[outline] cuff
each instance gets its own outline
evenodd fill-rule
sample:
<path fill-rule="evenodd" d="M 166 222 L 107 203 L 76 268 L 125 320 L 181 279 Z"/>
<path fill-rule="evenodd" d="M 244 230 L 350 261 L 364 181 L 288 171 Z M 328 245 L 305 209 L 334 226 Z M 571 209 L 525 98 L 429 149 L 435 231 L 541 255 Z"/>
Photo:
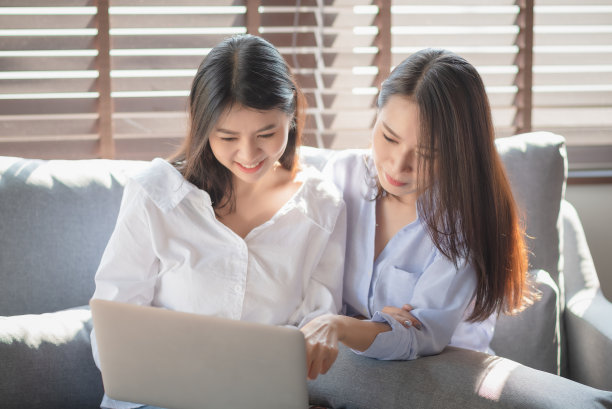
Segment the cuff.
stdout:
<path fill-rule="evenodd" d="M 391 331 L 382 332 L 378 334 L 368 349 L 364 351 L 359 351 L 352 349 L 352 351 L 358 355 L 384 360 L 409 360 L 417 358 L 417 355 L 412 347 L 413 343 L 413 338 L 415 329 L 405 327 L 395 319 L 388 314 L 376 311 L 370 321 L 375 322 L 385 322 L 391 326 Z"/>

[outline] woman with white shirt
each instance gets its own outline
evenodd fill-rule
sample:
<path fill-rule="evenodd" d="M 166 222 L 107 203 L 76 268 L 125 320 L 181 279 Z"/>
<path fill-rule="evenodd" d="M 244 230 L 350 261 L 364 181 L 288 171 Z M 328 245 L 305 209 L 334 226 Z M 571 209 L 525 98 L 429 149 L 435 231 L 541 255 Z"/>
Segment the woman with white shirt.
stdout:
<path fill-rule="evenodd" d="M 116 226 L 104 253 L 95 278 L 96 289 L 92 297 L 269 324 L 301 327 L 316 316 L 337 313 L 340 307 L 346 225 L 345 206 L 336 187 L 313 169 L 298 169 L 297 150 L 304 118 L 304 99 L 281 55 L 271 44 L 256 36 L 245 35 L 231 38 L 214 47 L 204 59 L 195 76 L 190 95 L 190 131 L 178 153 L 171 160 L 154 159 L 146 170 L 132 178 L 126 184 Z M 105 396 L 101 408 L 130 408 L 143 406 L 134 403 L 115 401 Z M 317 342 L 307 339 L 309 360 L 316 355 Z M 92 349 L 97 356 L 95 335 L 92 331 Z"/>
<path fill-rule="evenodd" d="M 324 170 L 342 191 L 347 208 L 348 226 L 343 297 L 347 315 L 323 315 L 310 322 L 303 330 L 312 339 L 317 339 L 331 351 L 314 365 L 324 374 L 336 358 L 339 341 L 358 354 L 384 360 L 410 360 L 439 353 L 448 345 L 488 352 L 497 314 L 520 311 L 536 297 L 527 278 L 527 254 L 516 206 L 500 159 L 494 144 L 494 133 L 488 100 L 482 80 L 475 68 L 462 58 L 447 51 L 427 49 L 416 53 L 398 65 L 382 85 L 378 100 L 378 116 L 373 130 L 371 150 L 346 150 L 331 158 Z"/>

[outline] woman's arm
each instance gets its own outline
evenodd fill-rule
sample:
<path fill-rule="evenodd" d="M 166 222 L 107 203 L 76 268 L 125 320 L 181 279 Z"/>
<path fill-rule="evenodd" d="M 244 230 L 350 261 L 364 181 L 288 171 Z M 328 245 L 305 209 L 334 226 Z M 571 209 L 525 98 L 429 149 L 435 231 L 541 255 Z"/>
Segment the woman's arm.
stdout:
<path fill-rule="evenodd" d="M 138 304 L 150 304 L 153 297 L 158 261 L 154 251 L 151 236 L 151 228 L 147 219 L 146 208 L 147 197 L 141 186 L 130 180 L 125 187 L 116 225 L 103 254 L 95 278 L 96 287 L 93 298 L 98 298 Z"/>
<path fill-rule="evenodd" d="M 290 322 L 295 322 L 303 333 L 306 341 L 307 365 L 309 379 L 314 379 L 321 373 L 325 373 L 334 362 L 338 352 L 337 339 L 331 334 L 324 336 L 316 331 L 309 330 L 308 323 L 322 316 L 335 316 L 339 311 L 342 305 L 342 289 L 346 240 L 346 210 L 343 201 L 336 204 L 337 217 L 333 229 L 326 243 L 318 243 L 321 247 L 321 255 L 308 282 L 303 301 L 300 306 L 292 316 Z"/>
<path fill-rule="evenodd" d="M 310 271 L 303 274 L 311 273 L 307 281 L 302 302 L 290 318 L 289 322 L 295 324 L 299 329 L 315 317 L 325 314 L 337 314 L 342 306 L 342 289 L 344 266 L 344 258 L 346 243 L 346 213 L 344 202 L 340 201 L 325 210 L 336 212 L 336 219 L 331 232 L 326 235 L 326 240 L 321 239 L 304 243 L 305 246 L 317 247 L 318 254 L 314 256 L 317 261 Z M 325 203 L 321 206 L 330 205 L 330 203 Z"/>
<path fill-rule="evenodd" d="M 476 278 L 473 268 L 468 265 L 455 267 L 451 261 L 439 255 L 429 267 L 424 271 L 414 287 L 412 298 L 405 300 L 415 307 L 411 312 L 422 325 L 420 331 L 415 327 L 405 327 L 384 308 L 373 313 L 372 321 L 384 322 L 390 325 L 392 330 L 377 337 L 368 349 L 357 353 L 373 358 L 387 360 L 409 360 L 424 356 L 438 354 L 449 344 L 456 328 L 462 321 L 473 297 L 476 285 Z"/>
<path fill-rule="evenodd" d="M 306 339 L 309 358 L 308 366 L 309 370 L 308 375 L 309 379 L 314 379 L 320 374 L 325 374 L 333 364 L 337 356 L 339 341 L 356 351 L 364 351 L 368 349 L 380 333 L 391 331 L 391 326 L 386 323 L 359 319 L 342 315 L 325 314 L 317 317 L 312 320 L 301 329 Z M 419 321 L 410 314 L 411 306 L 407 305 L 400 308 L 386 306 L 384 310 L 408 328 L 412 326 L 419 329 L 421 325 Z"/>
<path fill-rule="evenodd" d="M 95 277 L 96 288 L 92 298 L 103 299 L 149 305 L 153 297 L 157 261 L 150 238 L 150 229 L 145 217 L 144 196 L 141 187 L 130 181 L 125 187 L 115 228 L 107 244 Z M 94 362 L 100 367 L 95 331 L 93 327 L 90 338 Z"/>
<path fill-rule="evenodd" d="M 306 341 L 307 357 L 308 379 L 316 379 L 319 374 L 325 374 L 331 368 L 338 354 L 338 342 L 341 342 L 352 348 L 363 350 L 367 348 L 378 334 L 390 330 L 390 326 L 384 323 L 379 323 L 368 321 L 362 321 L 355 318 L 340 315 L 326 314 L 317 317 L 301 328 Z"/>

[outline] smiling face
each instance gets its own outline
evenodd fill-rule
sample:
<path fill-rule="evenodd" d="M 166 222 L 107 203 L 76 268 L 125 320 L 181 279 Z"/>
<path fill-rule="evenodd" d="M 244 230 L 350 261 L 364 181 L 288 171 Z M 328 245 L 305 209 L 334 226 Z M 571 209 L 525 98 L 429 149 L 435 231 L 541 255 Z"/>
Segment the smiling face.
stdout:
<path fill-rule="evenodd" d="M 210 147 L 217 160 L 233 174 L 234 183 L 240 182 L 255 183 L 268 173 L 283 154 L 287 145 L 289 128 L 291 117 L 277 109 L 262 111 L 250 109 L 240 105 L 236 105 L 222 115 L 211 131 L 209 138 Z"/>
<path fill-rule="evenodd" d="M 373 139 L 372 150 L 380 184 L 385 191 L 392 195 L 402 199 L 416 199 L 417 177 L 417 151 L 420 128 L 418 105 L 410 99 L 403 96 L 395 95 L 390 97 L 386 103 L 380 110 L 373 131 Z"/>

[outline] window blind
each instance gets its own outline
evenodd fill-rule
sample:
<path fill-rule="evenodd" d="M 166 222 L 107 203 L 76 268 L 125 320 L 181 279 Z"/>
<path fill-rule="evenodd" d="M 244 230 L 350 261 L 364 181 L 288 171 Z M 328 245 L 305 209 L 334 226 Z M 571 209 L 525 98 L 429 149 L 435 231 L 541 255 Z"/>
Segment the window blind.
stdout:
<path fill-rule="evenodd" d="M 535 7 L 532 0 L 486 0 L 417 2 L 413 0 L 216 0 L 204 2 L 200 0 L 61 0 L 49 7 L 46 1 L 36 0 L 23 7 L 18 0 L 5 0 L 0 6 L 0 154 L 42 157 L 103 157 L 148 159 L 171 154 L 187 132 L 186 106 L 189 87 L 198 64 L 212 46 L 229 35 L 249 32 L 263 36 L 277 46 L 294 71 L 309 103 L 304 144 L 337 148 L 367 146 L 375 116 L 375 101 L 378 85 L 395 65 L 412 53 L 424 47 L 443 47 L 462 55 L 477 67 L 486 84 L 498 137 L 533 129 L 557 132 L 567 137 L 570 165 L 573 169 L 612 169 L 612 8 L 607 1 L 593 0 L 587 6 L 576 0 L 539 0 Z"/>
<path fill-rule="evenodd" d="M 612 169 L 612 5 L 609 1 L 591 0 L 586 4 L 580 1 L 558 0 L 539 0 L 535 6 L 533 88 L 533 128 L 537 130 L 549 130 L 566 136 L 570 169 L 577 170 Z"/>
<path fill-rule="evenodd" d="M 98 77 L 95 61 L 98 54 L 95 43 L 97 34 L 95 19 L 97 11 L 88 0 L 56 1 L 51 8 L 46 1 L 29 1 L 27 7 L 21 7 L 24 2 L 5 0 L 0 8 L 0 155 L 25 155 L 35 157 L 95 157 L 98 152 L 97 106 L 99 95 L 96 85 Z"/>

